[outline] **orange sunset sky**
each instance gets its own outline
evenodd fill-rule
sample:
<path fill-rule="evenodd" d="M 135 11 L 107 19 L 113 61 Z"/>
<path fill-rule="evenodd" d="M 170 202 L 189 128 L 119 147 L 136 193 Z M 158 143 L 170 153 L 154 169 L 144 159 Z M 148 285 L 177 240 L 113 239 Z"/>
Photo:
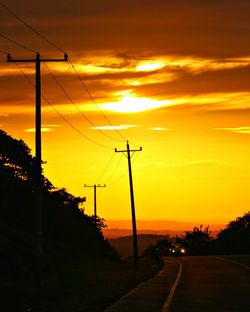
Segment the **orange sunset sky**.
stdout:
<path fill-rule="evenodd" d="M 137 1 L 127 0 L 93 0 L 57 1 L 6 0 L 2 2 L 33 27 L 68 54 L 90 93 L 91 98 L 77 77 L 70 63 L 46 63 L 49 68 L 69 95 L 70 99 L 62 92 L 44 64 L 42 64 L 42 92 L 52 106 L 43 100 L 42 107 L 42 159 L 48 163 L 43 165 L 45 174 L 56 187 L 64 187 L 76 196 L 86 196 L 85 212 L 93 215 L 93 188 L 84 188 L 84 184 L 106 183 L 108 187 L 97 189 L 97 213 L 106 220 L 131 219 L 127 163 L 126 157 L 113 151 L 125 149 L 127 139 L 133 149 L 137 149 L 142 145 L 143 151 L 135 154 L 132 159 L 134 187 L 137 218 L 141 220 L 161 220 L 194 221 L 208 223 L 228 222 L 250 209 L 250 3 L 243 0 L 192 0 L 188 1 L 150 0 Z M 15 138 L 24 140 L 34 150 L 34 90 L 15 63 L 7 63 L 5 54 L 0 52 L 0 127 Z M 63 58 L 63 53 L 35 34 L 0 5 L 0 33 L 23 45 L 41 53 L 41 57 L 54 58 Z M 35 54 L 10 42 L 2 36 L 0 40 L 0 50 L 11 54 L 13 58 L 35 58 Z M 20 63 L 21 70 L 34 82 L 34 64 Z"/>

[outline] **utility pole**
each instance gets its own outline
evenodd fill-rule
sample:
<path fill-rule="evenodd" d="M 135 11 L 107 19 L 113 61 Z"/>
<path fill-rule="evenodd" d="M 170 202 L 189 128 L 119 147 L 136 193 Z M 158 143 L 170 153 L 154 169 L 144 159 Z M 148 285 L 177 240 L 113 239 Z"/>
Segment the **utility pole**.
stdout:
<path fill-rule="evenodd" d="M 94 222 L 96 223 L 97 214 L 96 203 L 96 196 L 97 198 L 96 193 L 96 189 L 100 187 L 106 187 L 105 183 L 104 185 L 97 184 L 99 185 L 93 184 L 95 185 L 88 185 L 84 184 L 84 187 L 90 187 L 94 188 Z"/>
<path fill-rule="evenodd" d="M 9 53 L 7 57 L 7 62 L 20 63 L 35 63 L 36 75 L 35 73 L 36 81 L 36 93 L 35 126 L 35 162 L 34 175 L 36 203 L 37 221 L 37 232 L 36 255 L 37 259 L 35 279 L 38 284 L 40 284 L 42 280 L 42 267 L 43 261 L 42 259 L 44 254 L 43 237 L 42 198 L 42 168 L 41 145 L 41 69 L 41 62 L 57 62 L 68 61 L 68 57 L 65 52 L 63 59 L 41 59 L 38 52 L 35 59 L 13 59 Z"/>
<path fill-rule="evenodd" d="M 115 152 L 121 152 L 127 157 L 128 161 L 129 178 L 130 192 L 131 205 L 132 219 L 133 238 L 134 258 L 134 265 L 136 270 L 138 266 L 138 245 L 137 238 L 136 219 L 135 211 L 134 196 L 133 186 L 132 173 L 131 162 L 131 158 L 135 152 L 140 151 L 142 151 L 142 147 L 140 147 L 140 149 L 135 150 L 131 150 L 129 144 L 127 140 L 127 149 L 125 150 L 117 151 L 119 150 L 115 149 Z M 132 156 L 131 154 L 132 151 Z"/>

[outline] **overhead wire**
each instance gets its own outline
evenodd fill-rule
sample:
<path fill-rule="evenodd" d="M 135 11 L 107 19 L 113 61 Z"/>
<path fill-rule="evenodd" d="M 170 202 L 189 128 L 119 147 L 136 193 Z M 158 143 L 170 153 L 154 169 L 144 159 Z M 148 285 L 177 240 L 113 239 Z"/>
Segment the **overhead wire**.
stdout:
<path fill-rule="evenodd" d="M 45 62 L 45 65 L 48 71 L 59 87 L 71 103 L 77 110 L 82 116 L 83 117 L 92 125 L 92 127 L 106 137 L 114 141 L 118 141 L 116 140 L 107 134 L 96 126 L 95 125 L 79 108 L 77 104 L 74 102 L 69 94 L 65 89 L 58 79 L 56 77 L 49 68 L 47 64 Z"/>
<path fill-rule="evenodd" d="M 77 128 L 63 116 L 49 100 L 42 94 L 42 98 L 46 101 L 48 105 L 50 105 L 57 114 L 62 119 L 74 130 L 83 137 L 89 141 L 101 147 L 108 149 L 113 149 L 112 147 L 108 146 L 105 145 L 94 140 L 86 135 L 81 131 Z M 33 82 L 31 80 L 26 74 L 20 66 L 15 62 L 16 65 L 22 73 L 28 82 L 35 88 L 35 86 Z"/>
<path fill-rule="evenodd" d="M 108 183 L 113 177 L 114 176 L 116 172 L 119 167 L 123 157 L 122 153 L 120 156 L 120 158 L 115 167 L 113 171 L 109 177 L 107 179 L 105 183 L 105 184 L 110 185 L 114 184 L 113 183 L 109 184 L 111 183 Z"/>
<path fill-rule="evenodd" d="M 127 171 L 127 169 L 125 169 L 123 173 L 118 179 L 113 182 L 109 183 L 105 183 L 109 186 L 116 184 L 124 177 Z M 132 159 L 132 163 L 136 163 L 135 162 L 139 154 L 135 154 L 137 155 L 133 158 L 135 159 Z M 121 153 L 121 157 L 119 163 L 118 165 L 117 163 L 117 168 L 118 168 L 122 159 L 123 155 Z M 115 173 L 115 170 L 113 175 L 112 173 L 111 175 L 108 180 L 108 181 L 111 180 L 112 176 L 113 177 Z"/>
<path fill-rule="evenodd" d="M 22 18 L 19 16 L 13 11 L 3 3 L 0 0 L 0 5 L 16 18 L 32 31 L 42 38 L 43 39 L 48 43 L 54 47 L 58 50 L 63 53 L 65 53 L 66 52 L 51 41 L 45 37 L 45 36 L 30 25 Z"/>
<path fill-rule="evenodd" d="M 91 100 L 96 106 L 103 117 L 108 123 L 111 127 L 115 127 L 114 126 L 110 121 L 103 111 L 102 110 L 99 105 L 95 100 L 93 96 L 91 94 L 88 88 L 84 82 L 80 75 L 77 71 L 74 64 L 72 62 L 70 57 L 68 57 L 68 61 L 69 61 L 78 79 L 79 80 L 86 91 L 88 95 Z M 126 137 L 122 135 L 120 131 L 116 129 L 112 129 L 122 138 L 122 141 L 120 140 L 116 140 L 119 142 L 129 141 Z M 140 146 L 130 141 L 130 143 L 135 146 L 138 147 Z"/>
<path fill-rule="evenodd" d="M 108 123 L 111 127 L 115 127 L 114 126 L 107 117 L 102 110 L 93 97 L 90 92 L 88 88 L 81 77 L 77 70 L 76 70 L 75 66 L 71 60 L 70 56 L 68 59 L 78 79 L 79 80 L 86 91 L 89 97 L 96 106 L 102 115 L 103 117 Z M 122 135 L 117 129 L 114 129 L 115 132 L 125 141 L 127 141 L 127 138 Z M 120 142 L 122 142 L 121 140 Z"/>
<path fill-rule="evenodd" d="M 19 16 L 4 4 L 0 0 L 0 5 L 4 8 L 33 32 L 39 36 L 48 43 L 55 48 L 61 52 L 66 53 L 65 51 L 48 39 L 45 36 L 30 25 L 22 18 Z M 54 110 L 68 125 L 86 139 L 93 143 L 105 148 L 112 149 L 112 147 L 107 146 L 95 141 L 87 136 L 78 129 L 67 120 L 48 100 L 43 94 L 42 97 Z M 77 77 L 86 91 L 89 97 L 96 106 L 104 118 L 108 123 L 111 127 L 115 127 L 113 125 L 104 113 L 96 102 L 83 80 L 77 71 L 73 63 L 69 57 L 69 61 Z M 104 133 L 93 124 L 81 111 L 78 107 L 72 100 L 64 89 L 60 83 L 53 74 L 52 71 L 51 73 L 55 80 L 63 91 L 70 101 L 84 117 L 89 123 L 93 125 L 93 127 L 106 136 L 115 140 L 115 139 L 111 137 Z M 29 51 L 34 53 L 38 53 L 36 51 L 0 33 L 0 36 L 11 42 L 16 45 Z M 31 83 L 33 87 L 35 87 L 33 83 L 16 62 L 17 66 L 21 71 L 27 80 Z M 117 129 L 113 129 L 123 140 L 128 141 L 126 137 L 121 134 Z M 0 52 L 8 55 L 8 53 L 1 50 Z M 121 160 L 117 163 L 119 164 Z M 111 177 L 114 175 L 112 173 Z M 47 64 L 45 64 L 47 68 Z M 131 143 L 134 145 L 136 144 Z M 117 167 L 118 169 L 118 164 Z"/>
<path fill-rule="evenodd" d="M 4 51 L 0 50 L 0 53 L 4 54 L 9 55 L 9 53 Z"/>
<path fill-rule="evenodd" d="M 63 53 L 67 53 L 65 51 L 57 45 L 46 37 L 40 32 L 33 27 L 22 18 L 18 15 L 12 10 L 3 3 L 0 0 L 0 5 L 11 14 L 27 27 L 29 29 L 52 46 L 58 50 Z M 101 109 L 100 107 L 96 102 L 83 80 L 77 71 L 69 56 L 69 61 L 77 77 L 86 91 L 89 97 L 96 106 L 102 115 L 103 117 L 108 123 L 111 127 L 115 127 L 113 125 L 108 118 Z M 113 130 L 123 139 L 121 140 L 127 141 L 127 138 L 120 133 L 121 132 L 116 129 Z"/>
<path fill-rule="evenodd" d="M 95 179 L 96 182 L 94 183 L 98 183 L 101 179 L 106 173 L 112 162 L 114 158 L 115 154 L 116 153 L 112 153 L 112 155 L 106 166 L 99 176 L 97 177 L 99 178 Z"/>
<path fill-rule="evenodd" d="M 12 39 L 7 36 L 0 33 L 0 36 L 5 39 L 14 44 L 17 46 L 18 46 L 27 50 L 33 53 L 37 53 L 38 52 L 18 42 L 13 39 Z"/>

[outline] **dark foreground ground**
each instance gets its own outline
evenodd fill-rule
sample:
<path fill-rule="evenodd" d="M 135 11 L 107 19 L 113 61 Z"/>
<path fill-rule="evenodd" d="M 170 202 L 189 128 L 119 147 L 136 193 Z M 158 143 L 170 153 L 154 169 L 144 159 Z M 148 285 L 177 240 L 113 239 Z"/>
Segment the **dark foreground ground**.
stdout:
<path fill-rule="evenodd" d="M 67 263 L 63 262 L 63 266 L 58 260 L 58 266 L 52 271 L 45 273 L 43 283 L 38 287 L 30 280 L 10 280 L 5 280 L 0 277 L 0 311 L 13 312 L 98 312 L 102 311 L 108 306 L 139 283 L 152 277 L 161 269 L 162 264 L 154 261 L 146 257 L 140 260 L 140 267 L 136 272 L 134 269 L 133 260 L 121 263 L 103 262 L 75 263 Z"/>

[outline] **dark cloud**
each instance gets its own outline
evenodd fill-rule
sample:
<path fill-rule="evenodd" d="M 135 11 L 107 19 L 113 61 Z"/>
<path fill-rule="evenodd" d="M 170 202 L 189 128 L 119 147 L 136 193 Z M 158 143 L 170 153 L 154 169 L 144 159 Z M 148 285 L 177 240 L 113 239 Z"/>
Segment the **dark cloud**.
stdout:
<path fill-rule="evenodd" d="M 250 66 L 216 70 L 204 70 L 199 73 L 195 73 L 186 66 L 169 66 L 153 72 L 137 72 L 133 71 L 138 61 L 146 60 L 159 56 L 169 55 L 182 56 L 194 56 L 214 58 L 215 62 L 230 62 L 246 62 L 238 60 L 234 61 L 235 57 L 250 55 L 250 25 L 249 18 L 250 2 L 242 0 L 237 1 L 229 0 L 191 1 L 149 0 L 142 1 L 128 0 L 124 1 L 110 0 L 72 1 L 46 0 L 42 2 L 9 0 L 8 6 L 38 30 L 59 46 L 65 49 L 73 56 L 74 62 L 84 59 L 83 63 L 90 62 L 88 56 L 101 56 L 97 66 L 112 69 L 108 73 L 85 73 L 81 75 L 96 100 L 111 99 L 112 93 L 129 88 L 141 95 L 161 98 L 174 96 L 197 95 L 228 92 L 249 92 L 249 78 Z M 1 32 L 33 49 L 41 50 L 43 55 L 58 56 L 55 48 L 51 46 L 29 30 L 0 6 L 0 20 Z M 0 76 L 1 89 L 0 102 L 10 103 L 12 99 L 21 104 L 31 101 L 34 90 L 19 72 L 10 75 Z M 86 91 L 82 89 L 76 76 L 71 72 L 56 74 L 67 90 L 74 94 L 74 101 L 89 101 Z M 67 102 L 67 100 L 43 68 L 43 91 L 53 103 Z M 1 49 L 13 53 L 14 57 L 31 56 L 30 52 L 23 52 L 21 48 L 17 48 L 2 38 L 0 38 Z M 143 79 L 144 85 L 137 86 L 126 85 L 128 79 Z M 173 81 L 159 82 L 158 74 L 164 75 L 172 74 Z M 102 61 L 102 54 L 118 58 L 118 61 Z M 13 67 L 13 64 L 0 64 L 0 70 Z M 152 82 L 147 85 L 147 77 Z M 29 78 L 34 79 L 31 73 Z"/>
<path fill-rule="evenodd" d="M 177 95 L 181 96 L 186 95 L 203 95 L 213 93 L 250 92 L 250 87 L 249 83 L 250 75 L 250 66 L 228 69 L 208 71 L 196 74 L 189 72 L 183 72 L 178 78 L 173 81 L 161 83 L 149 84 L 145 84 L 141 86 L 135 87 L 138 92 L 148 96 L 166 96 Z"/>
<path fill-rule="evenodd" d="M 249 37 L 250 27 L 249 18 L 250 2 L 245 0 L 233 1 L 220 0 L 200 1 L 193 0 L 189 1 L 152 0 L 138 1 L 97 0 L 79 1 L 50 1 L 36 2 L 29 0 L 22 1 L 12 0 L 7 4 L 17 13 L 47 36 L 72 54 L 89 51 L 102 50 L 114 50 L 121 53 L 127 50 L 135 51 L 140 50 L 159 54 L 192 55 L 220 57 L 230 57 L 250 54 L 250 41 Z M 31 42 L 33 46 L 46 51 L 52 48 L 36 39 L 31 32 L 16 22 L 11 27 L 2 29 L 8 33 L 25 42 Z M 1 8 L 1 23 L 14 20 L 11 16 Z"/>

